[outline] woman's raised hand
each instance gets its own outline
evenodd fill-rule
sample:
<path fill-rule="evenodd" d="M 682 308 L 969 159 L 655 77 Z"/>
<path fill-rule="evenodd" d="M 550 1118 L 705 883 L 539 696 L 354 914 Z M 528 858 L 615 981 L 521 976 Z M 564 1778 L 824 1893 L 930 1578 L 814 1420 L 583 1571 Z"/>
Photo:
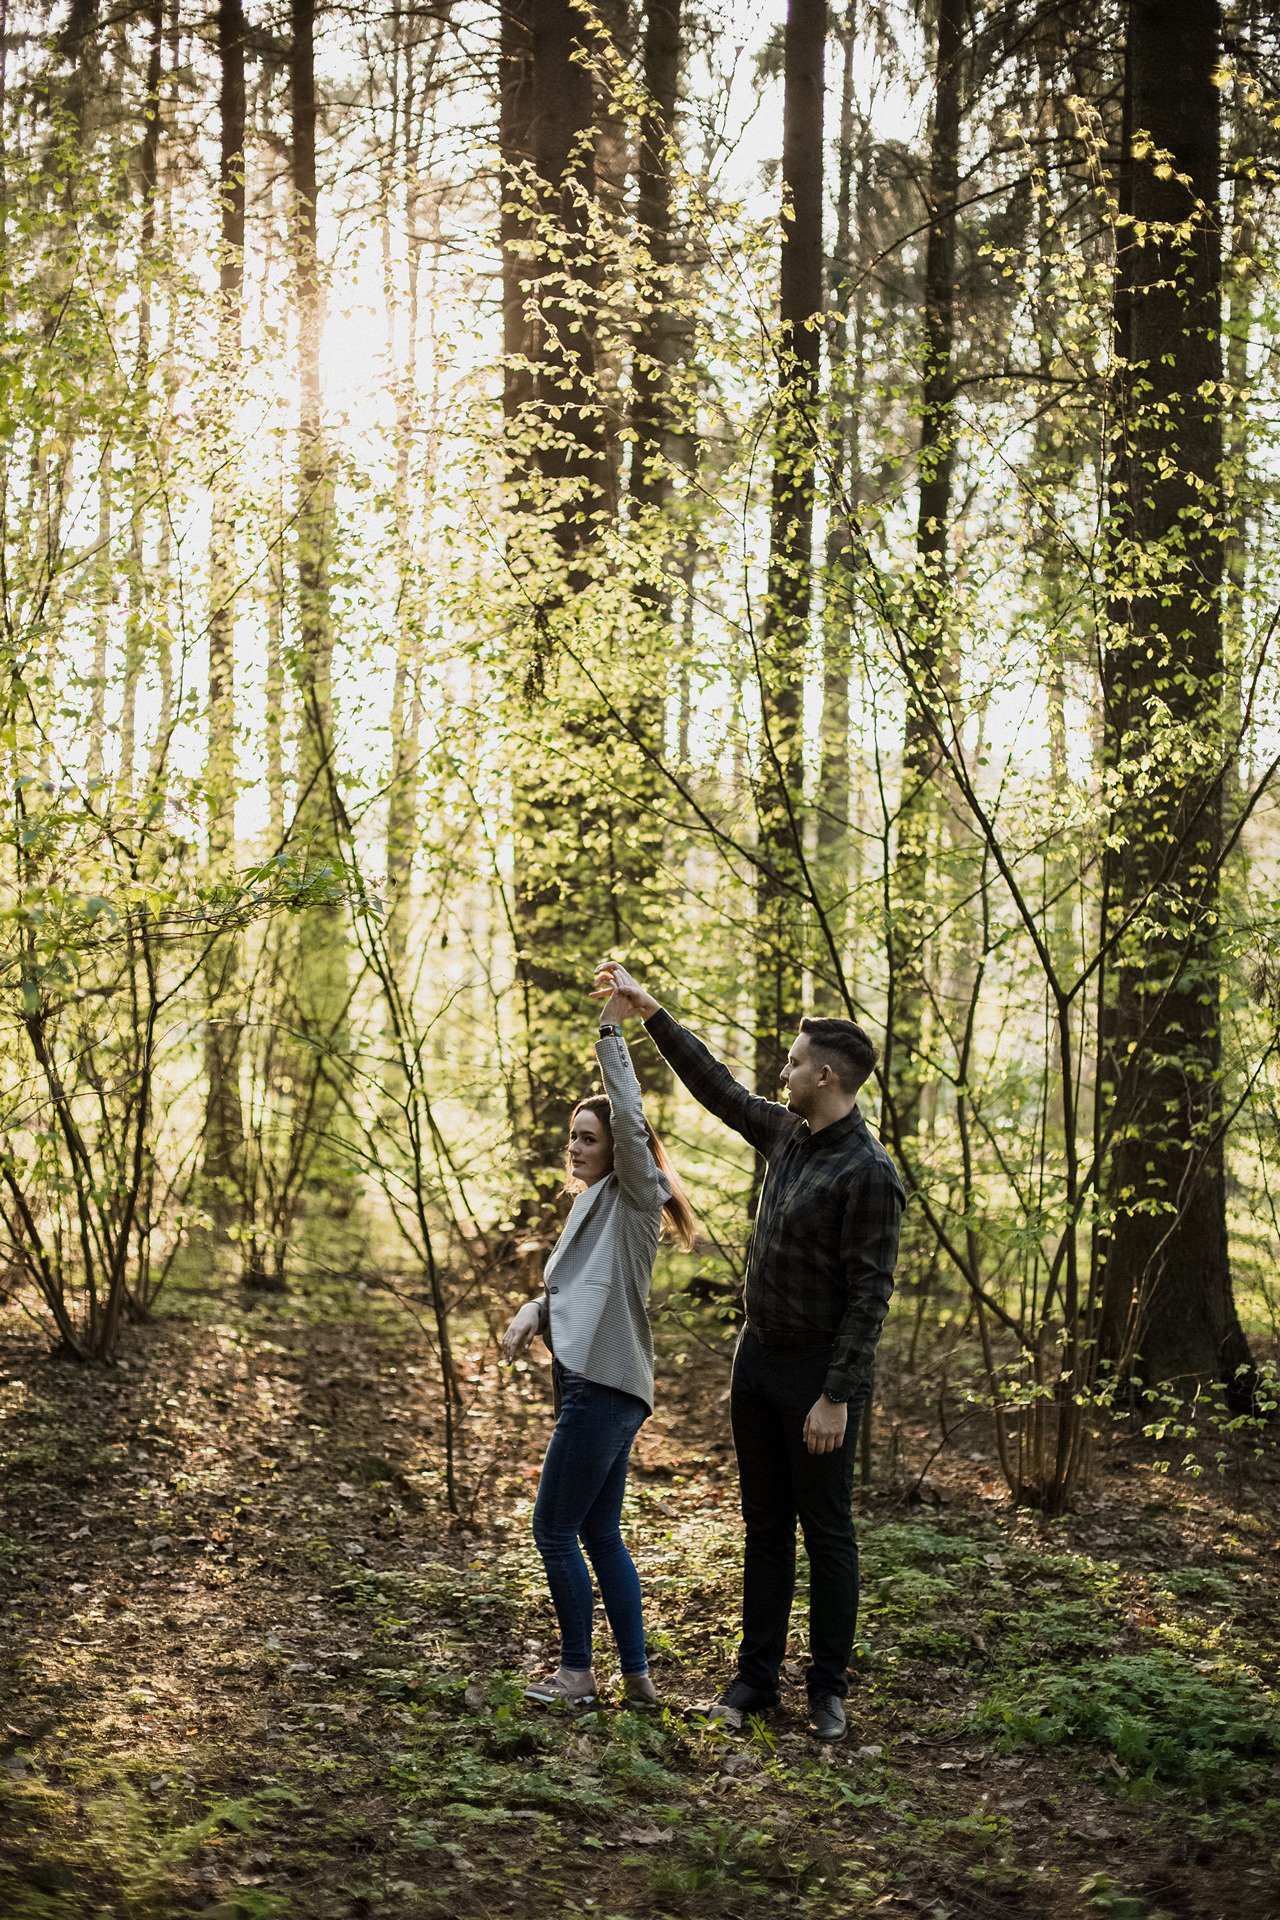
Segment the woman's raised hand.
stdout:
<path fill-rule="evenodd" d="M 535 1299 L 525 1303 L 513 1318 L 502 1337 L 501 1346 L 503 1357 L 509 1362 L 513 1361 L 526 1351 L 538 1329 L 540 1318 L 540 1302 Z"/>
<path fill-rule="evenodd" d="M 606 1004 L 601 1010 L 600 1019 L 603 1024 L 620 1023 L 622 1019 L 637 1016 L 646 1020 L 659 1010 L 659 1003 L 641 987 L 620 963 L 606 959 L 597 965 L 592 999 L 606 1000 Z"/>

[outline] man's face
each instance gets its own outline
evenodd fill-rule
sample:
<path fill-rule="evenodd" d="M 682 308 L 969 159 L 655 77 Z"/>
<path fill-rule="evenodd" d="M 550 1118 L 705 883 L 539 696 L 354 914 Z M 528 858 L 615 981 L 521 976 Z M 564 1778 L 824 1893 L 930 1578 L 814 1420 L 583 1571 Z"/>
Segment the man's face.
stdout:
<path fill-rule="evenodd" d="M 830 1078 L 830 1067 L 818 1065 L 812 1058 L 809 1035 L 801 1033 L 793 1042 L 781 1072 L 781 1080 L 787 1091 L 787 1105 L 802 1118 L 807 1118 L 815 1109 L 820 1087 L 826 1085 Z"/>

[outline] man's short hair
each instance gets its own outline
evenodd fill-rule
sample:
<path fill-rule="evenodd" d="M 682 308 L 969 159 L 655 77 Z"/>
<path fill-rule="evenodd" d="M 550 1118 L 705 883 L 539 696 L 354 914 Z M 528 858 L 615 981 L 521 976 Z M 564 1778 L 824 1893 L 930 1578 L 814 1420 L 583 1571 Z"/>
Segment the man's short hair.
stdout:
<path fill-rule="evenodd" d="M 831 1066 L 844 1091 L 856 1092 L 870 1076 L 878 1060 L 878 1050 L 865 1031 L 853 1021 L 836 1017 L 803 1017 L 800 1023 L 800 1031 L 808 1037 L 811 1051 L 822 1064 Z"/>

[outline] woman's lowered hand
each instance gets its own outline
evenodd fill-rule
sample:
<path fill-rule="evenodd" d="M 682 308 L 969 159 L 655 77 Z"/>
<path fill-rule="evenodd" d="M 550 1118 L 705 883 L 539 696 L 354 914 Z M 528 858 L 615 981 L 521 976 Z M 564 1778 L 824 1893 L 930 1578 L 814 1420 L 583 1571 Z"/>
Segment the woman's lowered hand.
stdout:
<path fill-rule="evenodd" d="M 513 1318 L 502 1337 L 501 1348 L 504 1359 L 511 1363 L 527 1350 L 540 1325 L 540 1302 L 535 1299 L 526 1302 Z"/>

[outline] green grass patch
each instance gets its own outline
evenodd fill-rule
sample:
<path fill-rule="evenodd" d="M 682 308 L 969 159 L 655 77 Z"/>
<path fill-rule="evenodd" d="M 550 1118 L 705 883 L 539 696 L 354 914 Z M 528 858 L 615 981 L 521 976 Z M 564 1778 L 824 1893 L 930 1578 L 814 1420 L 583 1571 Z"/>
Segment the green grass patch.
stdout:
<path fill-rule="evenodd" d="M 1205 1800 L 1218 1800 L 1240 1783 L 1242 1766 L 1272 1761 L 1280 1754 L 1280 1729 L 1275 1700 L 1228 1678 L 1210 1678 L 1177 1653 L 1157 1652 L 1087 1662 L 1072 1673 L 1045 1672 L 1012 1694 L 997 1692 L 975 1715 L 978 1728 L 1003 1735 L 1006 1746 L 1101 1747 L 1112 1753 L 1134 1782 L 1177 1784 Z"/>

